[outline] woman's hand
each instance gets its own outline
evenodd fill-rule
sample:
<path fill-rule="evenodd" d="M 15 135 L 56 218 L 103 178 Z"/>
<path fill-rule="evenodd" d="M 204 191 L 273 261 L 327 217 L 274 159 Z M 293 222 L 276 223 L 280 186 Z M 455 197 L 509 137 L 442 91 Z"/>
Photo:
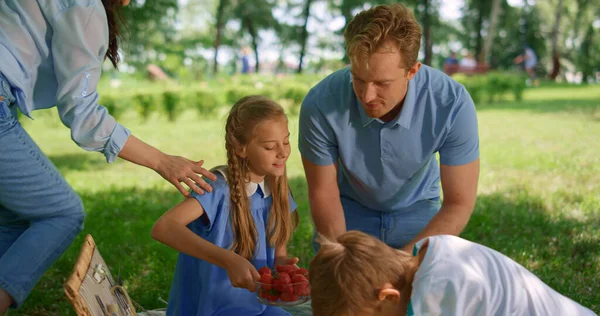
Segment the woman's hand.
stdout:
<path fill-rule="evenodd" d="M 195 162 L 183 157 L 164 154 L 154 170 L 161 175 L 166 180 L 175 186 L 184 196 L 188 197 L 189 195 L 188 191 L 183 187 L 182 182 L 186 184 L 187 186 L 200 195 L 204 194 L 204 191 L 211 192 L 212 190 L 211 186 L 198 175 L 199 174 L 210 179 L 215 180 L 216 176 L 204 168 L 202 168 L 204 161 L 202 160 Z"/>
<path fill-rule="evenodd" d="M 184 188 L 181 183 L 183 182 L 198 194 L 204 194 L 205 190 L 211 193 L 212 187 L 201 178 L 198 174 L 216 181 L 216 176 L 212 173 L 202 167 L 203 161 L 195 162 L 180 156 L 174 156 L 166 154 L 139 139 L 133 135 L 130 135 L 124 146 L 119 153 L 119 157 L 136 164 L 151 168 L 176 187 L 184 196 L 188 197 L 189 193 Z"/>
<path fill-rule="evenodd" d="M 252 292 L 255 292 L 257 286 L 256 282 L 260 280 L 260 275 L 257 270 L 248 260 L 243 257 L 233 253 L 234 254 L 228 261 L 225 267 L 226 270 L 232 285 L 239 288 L 245 288 Z"/>

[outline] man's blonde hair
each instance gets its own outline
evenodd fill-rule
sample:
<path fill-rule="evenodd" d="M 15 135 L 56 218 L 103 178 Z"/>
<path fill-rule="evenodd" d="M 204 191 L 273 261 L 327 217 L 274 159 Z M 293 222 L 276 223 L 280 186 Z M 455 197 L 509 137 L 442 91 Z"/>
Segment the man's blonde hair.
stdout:
<path fill-rule="evenodd" d="M 391 43 L 397 46 L 392 48 L 394 50 L 398 49 L 401 55 L 403 64 L 400 66 L 408 70 L 416 63 L 420 46 L 422 33 L 421 28 L 410 9 L 400 4 L 394 4 L 390 5 L 380 5 L 359 13 L 350 22 L 345 29 L 344 36 L 347 54 L 350 58 L 352 63 L 361 64 L 368 66 L 368 60 L 371 55 L 384 47 L 384 44 Z"/>
<path fill-rule="evenodd" d="M 320 249 L 310 263 L 309 272 L 309 281 L 311 285 L 311 295 L 313 315 L 323 316 L 347 315 L 348 312 L 356 313 L 366 308 L 376 308 L 378 304 L 378 294 L 384 284 L 389 283 L 400 290 L 407 286 L 406 270 L 412 257 L 408 253 L 391 248 L 381 241 L 364 233 L 357 231 L 348 231 L 337 238 L 337 242 L 320 237 Z"/>

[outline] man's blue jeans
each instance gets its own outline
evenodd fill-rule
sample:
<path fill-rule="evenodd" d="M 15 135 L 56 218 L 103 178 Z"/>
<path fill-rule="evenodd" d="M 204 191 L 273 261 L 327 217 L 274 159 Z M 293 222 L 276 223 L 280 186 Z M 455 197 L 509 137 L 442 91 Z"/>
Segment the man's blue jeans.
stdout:
<path fill-rule="evenodd" d="M 0 288 L 8 292 L 14 300 L 13 308 L 21 305 L 44 273 L 61 255 L 68 247 L 83 227 L 84 215 L 82 201 L 52 163 L 44 154 L 18 122 L 15 101 L 10 85 L 0 73 L 0 149 Z"/>
<path fill-rule="evenodd" d="M 348 198 L 342 197 L 341 200 L 346 222 L 346 230 L 358 230 L 373 236 L 384 242 L 391 247 L 398 249 L 403 247 L 419 234 L 437 213 L 441 206 L 439 199 L 426 199 L 417 202 L 403 210 L 392 212 L 384 212 L 369 209 L 357 202 Z M 315 240 L 316 234 L 313 237 L 313 246 L 316 253 L 319 247 Z"/>

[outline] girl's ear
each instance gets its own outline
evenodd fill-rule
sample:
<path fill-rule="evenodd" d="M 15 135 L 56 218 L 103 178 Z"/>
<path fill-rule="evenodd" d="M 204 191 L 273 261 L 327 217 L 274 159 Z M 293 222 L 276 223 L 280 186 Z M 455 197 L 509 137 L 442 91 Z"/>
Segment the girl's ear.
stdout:
<path fill-rule="evenodd" d="M 237 147 L 235 151 L 238 156 L 245 159 L 246 157 L 247 159 L 247 151 L 246 146 L 235 146 Z"/>
<path fill-rule="evenodd" d="M 380 303 L 382 303 L 386 301 L 397 304 L 401 303 L 400 302 L 400 292 L 396 289 L 393 287 L 391 283 L 386 283 L 379 292 L 377 296 Z"/>

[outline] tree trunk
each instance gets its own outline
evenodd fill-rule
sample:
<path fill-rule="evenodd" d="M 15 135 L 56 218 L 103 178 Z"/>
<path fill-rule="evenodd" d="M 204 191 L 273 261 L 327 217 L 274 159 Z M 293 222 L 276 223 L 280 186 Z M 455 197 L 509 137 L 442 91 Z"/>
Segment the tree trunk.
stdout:
<path fill-rule="evenodd" d="M 345 20 L 345 24 L 343 28 L 342 29 L 342 33 L 344 29 L 345 30 L 348 24 L 353 18 L 353 16 L 351 10 L 348 8 L 342 8 L 342 15 L 344 16 Z M 350 59 L 346 51 L 345 46 L 343 46 L 344 48 L 344 55 L 343 60 L 346 64 L 350 63 Z"/>
<path fill-rule="evenodd" d="M 481 54 L 482 48 L 482 36 L 481 31 L 483 27 L 484 14 L 483 10 L 485 5 L 483 1 L 479 1 L 478 16 L 478 18 L 476 28 L 477 33 L 475 51 L 475 57 L 478 61 L 479 59 Z"/>
<path fill-rule="evenodd" d="M 308 39 L 308 34 L 307 25 L 310 14 L 310 9 L 312 1 L 313 0 L 305 0 L 305 4 L 303 13 L 304 19 L 303 29 L 301 35 L 300 42 L 301 40 L 301 47 L 299 59 L 299 63 L 297 71 L 298 74 L 302 73 L 303 64 L 303 60 L 306 52 L 306 48 Z"/>
<path fill-rule="evenodd" d="M 556 9 L 555 17 L 555 21 L 552 33 L 551 39 L 552 51 L 553 69 L 549 75 L 549 79 L 554 81 L 558 75 L 560 70 L 560 55 L 558 51 L 558 45 L 557 45 L 559 33 L 559 27 L 560 23 L 561 13 L 563 9 L 563 0 L 558 0 L 558 5 Z"/>
<path fill-rule="evenodd" d="M 423 33 L 425 44 L 425 57 L 424 64 L 431 66 L 432 61 L 432 48 L 431 29 L 430 16 L 429 12 L 429 8 L 430 0 L 423 0 L 424 8 L 422 13 L 423 15 Z"/>
<path fill-rule="evenodd" d="M 592 25 L 589 25 L 581 46 L 581 57 L 584 63 L 580 65 L 582 73 L 582 82 L 587 83 L 589 78 L 593 76 L 593 66 L 591 62 L 590 63 L 591 57 L 591 50 L 594 44 L 593 42 L 594 34 L 594 29 Z"/>
<path fill-rule="evenodd" d="M 218 52 L 222 37 L 224 22 L 224 10 L 227 4 L 227 0 L 220 0 L 218 6 L 217 10 L 216 23 L 216 36 L 214 44 L 214 50 L 213 69 L 213 73 L 215 76 L 218 72 Z"/>
<path fill-rule="evenodd" d="M 247 27 L 249 33 L 252 39 L 252 44 L 255 55 L 255 72 L 258 73 L 260 69 L 259 56 L 257 38 L 258 35 L 251 18 L 250 17 L 246 17 L 245 19 L 245 23 Z"/>
<path fill-rule="evenodd" d="M 500 14 L 501 8 L 501 0 L 493 0 L 491 12 L 491 16 L 488 31 L 487 37 L 485 42 L 483 52 L 479 60 L 479 62 L 484 64 L 488 63 L 492 64 L 490 60 L 493 41 L 495 37 L 496 33 L 496 28 Z"/>

